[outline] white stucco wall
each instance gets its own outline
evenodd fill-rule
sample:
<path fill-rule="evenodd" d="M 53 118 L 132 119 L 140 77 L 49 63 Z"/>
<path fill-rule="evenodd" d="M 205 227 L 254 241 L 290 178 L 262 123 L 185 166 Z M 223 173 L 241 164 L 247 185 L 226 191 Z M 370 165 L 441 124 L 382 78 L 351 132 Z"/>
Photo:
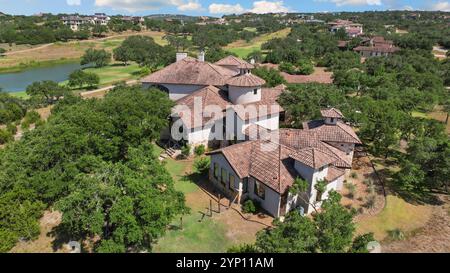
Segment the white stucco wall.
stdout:
<path fill-rule="evenodd" d="M 221 153 L 217 153 L 212 155 L 211 156 L 210 174 L 209 176 L 212 183 L 223 192 L 229 195 L 228 197 L 235 197 L 230 195 L 235 194 L 242 190 L 243 184 L 242 186 L 242 181 L 235 172 L 231 166 L 226 158 Z M 237 181 L 238 185 L 239 186 L 237 190 L 233 191 L 232 192 L 229 188 L 228 182 L 225 187 L 220 183 L 221 175 L 221 168 L 223 168 L 227 171 L 228 177 L 231 173 L 235 177 L 235 181 Z M 217 163 L 219 167 L 219 178 L 217 181 L 214 177 L 214 163 Z M 226 180 L 229 181 L 229 178 Z"/>
<path fill-rule="evenodd" d="M 210 138 L 212 137 L 211 132 L 211 125 L 204 127 L 200 127 L 192 129 L 191 131 L 187 133 L 187 139 L 186 139 L 190 145 L 197 146 L 202 144 L 206 146 L 207 145 L 209 140 L 213 140 Z"/>
<path fill-rule="evenodd" d="M 309 195 L 309 202 L 308 207 L 309 208 L 305 209 L 305 213 L 308 214 L 315 210 L 314 209 L 312 205 L 313 204 L 315 203 L 317 196 L 317 191 L 315 187 L 318 181 L 322 180 L 327 177 L 328 171 L 328 167 L 324 168 L 322 171 L 316 170 L 300 162 L 296 161 L 295 162 L 294 167 L 304 179 L 310 183 L 309 192 L 308 197 Z M 323 196 L 322 199 L 324 199 Z"/>
<path fill-rule="evenodd" d="M 265 189 L 265 198 L 264 200 L 257 196 L 254 191 L 255 185 L 255 180 L 252 176 L 249 180 L 249 195 L 248 195 L 250 199 L 258 201 L 263 209 L 267 211 L 270 214 L 275 217 L 279 217 L 280 213 L 280 204 L 281 198 L 279 194 L 270 188 L 265 185 L 261 183 Z"/>
<path fill-rule="evenodd" d="M 260 101 L 261 99 L 261 87 L 243 87 L 229 86 L 229 97 L 230 101 L 234 104 L 245 104 Z M 256 95 L 254 93 L 254 89 L 257 89 L 258 91 Z"/>

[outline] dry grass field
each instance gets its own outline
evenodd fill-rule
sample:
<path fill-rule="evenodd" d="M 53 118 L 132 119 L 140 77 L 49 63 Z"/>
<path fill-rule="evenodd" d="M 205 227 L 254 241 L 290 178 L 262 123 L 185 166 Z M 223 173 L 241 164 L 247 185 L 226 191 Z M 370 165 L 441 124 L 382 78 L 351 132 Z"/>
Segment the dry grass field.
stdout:
<path fill-rule="evenodd" d="M 167 43 L 163 38 L 166 33 L 150 31 L 143 32 L 130 32 L 98 39 L 79 41 L 72 41 L 65 43 L 56 43 L 43 45 L 35 47 L 30 47 L 22 46 L 14 49 L 14 51 L 9 51 L 6 56 L 0 58 L 0 71 L 9 71 L 20 70 L 29 67 L 37 67 L 43 65 L 50 65 L 78 60 L 88 48 L 104 49 L 111 52 L 115 48 L 121 44 L 121 42 L 129 36 L 136 35 L 142 35 L 152 37 L 159 44 L 164 45 Z"/>

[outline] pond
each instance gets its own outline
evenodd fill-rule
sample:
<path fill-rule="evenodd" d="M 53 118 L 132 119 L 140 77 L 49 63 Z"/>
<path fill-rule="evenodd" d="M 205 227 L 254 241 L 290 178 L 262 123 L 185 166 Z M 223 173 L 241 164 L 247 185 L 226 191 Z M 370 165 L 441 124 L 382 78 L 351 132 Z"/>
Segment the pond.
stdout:
<path fill-rule="evenodd" d="M 57 82 L 61 82 L 67 80 L 70 73 L 82 67 L 79 63 L 67 63 L 48 67 L 34 68 L 25 70 L 17 73 L 0 73 L 0 87 L 3 91 L 10 92 L 18 92 L 26 90 L 27 86 L 37 81 L 49 80 Z"/>

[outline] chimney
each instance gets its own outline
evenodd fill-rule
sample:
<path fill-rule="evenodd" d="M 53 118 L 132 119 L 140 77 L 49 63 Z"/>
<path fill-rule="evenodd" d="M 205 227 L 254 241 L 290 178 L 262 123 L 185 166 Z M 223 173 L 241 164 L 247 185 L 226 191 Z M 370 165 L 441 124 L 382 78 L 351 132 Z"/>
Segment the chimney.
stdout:
<path fill-rule="evenodd" d="M 205 61 L 205 52 L 204 51 L 200 51 L 200 53 L 198 55 L 198 61 L 203 62 Z"/>
<path fill-rule="evenodd" d="M 253 57 L 250 61 L 250 64 L 255 65 L 255 60 Z"/>
<path fill-rule="evenodd" d="M 176 62 L 180 61 L 184 59 L 188 56 L 188 54 L 184 52 L 177 52 L 176 55 Z"/>

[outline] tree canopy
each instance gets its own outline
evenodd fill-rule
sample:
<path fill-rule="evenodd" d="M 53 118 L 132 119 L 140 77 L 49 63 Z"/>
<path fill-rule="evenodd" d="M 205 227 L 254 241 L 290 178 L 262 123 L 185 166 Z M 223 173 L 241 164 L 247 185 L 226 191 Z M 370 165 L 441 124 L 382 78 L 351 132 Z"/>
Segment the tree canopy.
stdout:
<path fill-rule="evenodd" d="M 93 250 L 103 252 L 150 251 L 156 238 L 161 235 L 174 216 L 186 212 L 183 194 L 175 191 L 172 179 L 158 159 L 153 149 L 152 141 L 158 138 L 160 131 L 167 126 L 167 117 L 173 104 L 164 93 L 157 90 L 143 90 L 139 87 L 131 87 L 119 86 L 107 94 L 103 100 L 82 100 L 76 97 L 66 97 L 56 104 L 47 123 L 25 134 L 21 141 L 13 143 L 0 151 L 0 210 L 2 214 L 0 223 L 1 249 L 5 251 L 12 247 L 18 238 L 33 239 L 39 232 L 38 220 L 44 209 L 52 205 L 63 213 L 61 232 L 69 233 L 74 240 L 90 240 L 94 235 L 97 239 Z"/>

